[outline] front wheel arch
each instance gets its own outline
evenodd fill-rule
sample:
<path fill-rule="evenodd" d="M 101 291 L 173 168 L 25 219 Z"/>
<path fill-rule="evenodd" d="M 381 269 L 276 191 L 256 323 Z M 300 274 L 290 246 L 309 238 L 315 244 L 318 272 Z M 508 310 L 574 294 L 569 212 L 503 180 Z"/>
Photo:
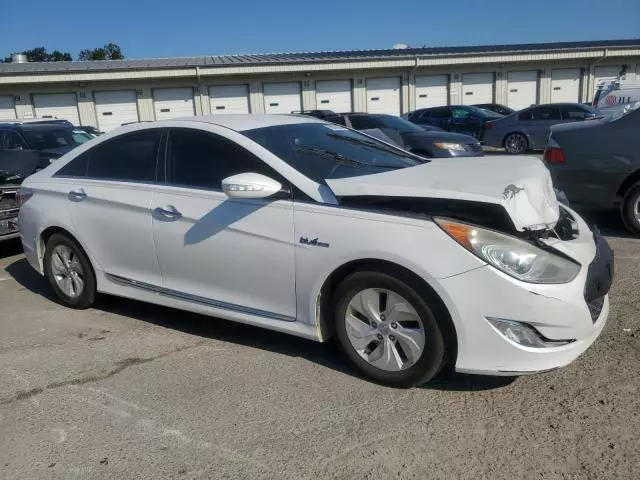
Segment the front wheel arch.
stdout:
<path fill-rule="evenodd" d="M 334 299 L 334 294 L 343 280 L 353 273 L 360 271 L 379 271 L 396 277 L 411 285 L 416 291 L 420 292 L 433 308 L 434 314 L 443 329 L 447 357 L 444 364 L 453 367 L 457 359 L 458 339 L 457 332 L 453 320 L 445 303 L 428 282 L 407 268 L 386 260 L 368 258 L 351 261 L 338 267 L 325 279 L 316 302 L 317 321 L 323 342 L 334 336 L 335 330 L 332 307 Z"/>

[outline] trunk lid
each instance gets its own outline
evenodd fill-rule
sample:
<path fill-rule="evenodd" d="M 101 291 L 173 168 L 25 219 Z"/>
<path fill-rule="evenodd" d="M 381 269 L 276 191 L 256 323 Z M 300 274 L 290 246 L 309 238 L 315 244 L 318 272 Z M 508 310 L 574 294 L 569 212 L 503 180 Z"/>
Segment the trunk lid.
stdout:
<path fill-rule="evenodd" d="M 559 219 L 559 207 L 549 172 L 538 158 L 530 157 L 501 155 L 488 157 L 470 157 L 439 159 L 433 159 L 428 163 L 418 166 L 369 175 L 326 180 L 328 185 L 337 197 L 362 196 L 428 198 L 465 200 L 502 205 L 518 231 L 539 230 L 553 227 Z"/>

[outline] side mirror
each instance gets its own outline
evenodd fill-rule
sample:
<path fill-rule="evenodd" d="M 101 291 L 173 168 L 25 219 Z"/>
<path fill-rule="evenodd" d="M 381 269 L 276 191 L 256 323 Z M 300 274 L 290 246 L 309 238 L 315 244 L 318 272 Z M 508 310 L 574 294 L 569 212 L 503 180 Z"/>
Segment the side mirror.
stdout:
<path fill-rule="evenodd" d="M 282 185 L 278 182 L 266 176 L 256 173 L 243 173 L 222 179 L 222 190 L 229 198 L 266 198 L 278 192 L 282 189 Z"/>

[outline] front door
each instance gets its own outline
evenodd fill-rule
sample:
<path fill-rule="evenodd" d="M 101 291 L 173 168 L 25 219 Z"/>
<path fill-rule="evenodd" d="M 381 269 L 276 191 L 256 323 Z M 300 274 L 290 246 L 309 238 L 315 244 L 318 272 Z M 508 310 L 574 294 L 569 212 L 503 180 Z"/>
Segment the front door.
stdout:
<path fill-rule="evenodd" d="M 293 215 L 292 201 L 287 194 L 275 199 L 230 199 L 221 190 L 222 180 L 231 175 L 250 172 L 261 173 L 284 183 L 282 179 L 261 160 L 234 142 L 220 135 L 195 129 L 175 128 L 170 131 L 167 164 L 167 185 L 156 189 L 153 199 L 153 232 L 162 274 L 162 286 L 168 293 L 219 308 L 243 312 L 277 320 L 294 320 L 296 315 Z"/>
<path fill-rule="evenodd" d="M 483 121 L 477 117 L 469 110 L 463 107 L 452 107 L 452 113 L 450 131 L 464 134 L 479 138 L 481 132 L 483 127 Z"/>

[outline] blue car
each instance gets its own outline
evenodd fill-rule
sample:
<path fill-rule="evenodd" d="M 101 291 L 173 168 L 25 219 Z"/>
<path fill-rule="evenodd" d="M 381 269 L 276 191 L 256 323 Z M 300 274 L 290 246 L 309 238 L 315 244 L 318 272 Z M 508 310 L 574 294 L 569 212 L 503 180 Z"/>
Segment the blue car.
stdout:
<path fill-rule="evenodd" d="M 465 134 L 481 140 L 484 130 L 485 123 L 503 117 L 503 115 L 497 113 L 489 110 L 473 106 L 461 105 L 455 105 L 451 106 L 446 106 L 427 108 L 414 111 L 403 116 L 411 122 L 417 125 L 431 125 L 439 127 L 446 131 Z"/>

